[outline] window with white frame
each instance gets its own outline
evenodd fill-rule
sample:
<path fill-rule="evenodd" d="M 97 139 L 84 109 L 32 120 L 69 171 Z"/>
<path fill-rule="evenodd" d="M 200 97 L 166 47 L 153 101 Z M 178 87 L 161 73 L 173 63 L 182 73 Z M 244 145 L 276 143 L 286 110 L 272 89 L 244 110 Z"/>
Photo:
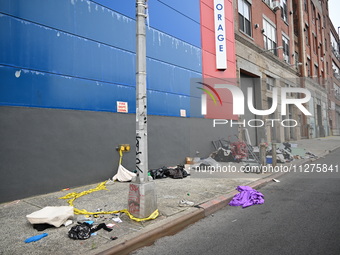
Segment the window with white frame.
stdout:
<path fill-rule="evenodd" d="M 238 4 L 239 22 L 239 29 L 243 32 L 250 36 L 251 36 L 251 7 L 250 3 L 246 0 L 238 0 Z"/>
<path fill-rule="evenodd" d="M 272 91 L 275 85 L 275 79 L 271 77 L 267 76 L 266 79 L 267 90 L 270 91 Z"/>
<path fill-rule="evenodd" d="M 283 20 L 287 23 L 288 23 L 288 15 L 287 0 L 280 0 L 281 16 Z"/>
<path fill-rule="evenodd" d="M 265 50 L 269 50 L 276 55 L 277 55 L 277 51 L 276 30 L 275 26 L 271 23 L 265 19 L 263 19 L 263 30 L 264 42 L 264 46 Z"/>
<path fill-rule="evenodd" d="M 289 44 L 289 40 L 286 36 L 282 35 L 282 39 L 283 53 L 283 57 L 284 61 L 287 61 L 285 62 L 290 63 L 290 57 Z"/>

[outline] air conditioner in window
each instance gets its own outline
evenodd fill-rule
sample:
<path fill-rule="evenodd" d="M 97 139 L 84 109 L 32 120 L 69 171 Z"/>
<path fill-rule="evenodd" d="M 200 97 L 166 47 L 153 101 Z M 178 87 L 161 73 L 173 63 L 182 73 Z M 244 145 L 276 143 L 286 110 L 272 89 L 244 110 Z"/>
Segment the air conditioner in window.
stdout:
<path fill-rule="evenodd" d="M 271 6 L 273 11 L 276 11 L 280 9 L 280 1 L 278 0 L 273 0 Z"/>

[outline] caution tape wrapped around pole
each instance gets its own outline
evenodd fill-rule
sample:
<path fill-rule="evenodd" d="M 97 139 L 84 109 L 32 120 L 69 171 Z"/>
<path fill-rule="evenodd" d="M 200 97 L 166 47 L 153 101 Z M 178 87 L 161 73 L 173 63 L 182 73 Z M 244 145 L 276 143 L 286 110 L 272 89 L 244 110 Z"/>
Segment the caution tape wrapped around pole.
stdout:
<path fill-rule="evenodd" d="M 159 213 L 158 209 L 153 212 L 148 218 L 137 218 L 135 217 L 126 209 L 114 211 L 110 211 L 90 212 L 86 211 L 88 210 L 83 209 L 79 209 L 75 208 L 74 205 L 74 200 L 80 197 L 91 193 L 94 192 L 102 190 L 108 190 L 106 187 L 106 181 L 103 182 L 98 184 L 96 188 L 91 189 L 79 193 L 75 192 L 69 193 L 68 194 L 64 196 L 59 198 L 60 199 L 68 199 L 67 202 L 70 206 L 73 206 L 74 208 L 74 213 L 80 215 L 78 214 L 87 215 L 108 214 L 123 213 L 127 214 L 130 218 L 131 219 L 138 222 L 156 219 L 159 215 Z"/>

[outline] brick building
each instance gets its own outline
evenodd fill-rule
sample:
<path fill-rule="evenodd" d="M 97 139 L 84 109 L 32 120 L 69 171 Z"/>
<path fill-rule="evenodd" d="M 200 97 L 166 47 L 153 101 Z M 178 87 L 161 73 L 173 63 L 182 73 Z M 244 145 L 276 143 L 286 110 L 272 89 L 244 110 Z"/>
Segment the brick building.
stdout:
<path fill-rule="evenodd" d="M 305 116 L 295 107 L 288 107 L 286 116 L 281 116 L 280 110 L 276 113 L 269 117 L 282 120 L 286 118 L 297 120 L 298 124 L 296 127 L 284 128 L 278 125 L 268 126 L 262 130 L 258 128 L 249 132 L 257 135 L 257 140 L 262 139 L 269 141 L 274 140 L 279 141 L 326 136 L 332 134 L 338 134 L 339 126 L 339 96 L 331 91 L 339 91 L 338 78 L 335 74 L 339 73 L 339 38 L 329 18 L 327 1 L 301 0 L 235 0 L 235 24 L 236 51 L 237 57 L 237 72 L 241 80 L 241 87 L 255 86 L 257 107 L 267 109 L 271 106 L 273 99 L 272 87 L 302 87 L 308 89 L 313 95 L 306 107 L 313 116 Z M 300 96 L 292 93 L 292 97 Z M 260 78 L 257 83 L 255 78 Z"/>
<path fill-rule="evenodd" d="M 329 33 L 327 36 L 330 40 L 327 46 L 329 49 L 326 53 L 326 57 L 329 68 L 326 70 L 329 72 L 328 75 L 333 78 L 329 80 L 328 85 L 328 94 L 329 102 L 328 106 L 329 112 L 329 122 L 331 133 L 334 135 L 340 135 L 340 58 L 339 47 L 340 43 L 338 34 L 336 30 L 328 17 L 328 22 L 329 26 L 327 28 L 327 33 Z"/>

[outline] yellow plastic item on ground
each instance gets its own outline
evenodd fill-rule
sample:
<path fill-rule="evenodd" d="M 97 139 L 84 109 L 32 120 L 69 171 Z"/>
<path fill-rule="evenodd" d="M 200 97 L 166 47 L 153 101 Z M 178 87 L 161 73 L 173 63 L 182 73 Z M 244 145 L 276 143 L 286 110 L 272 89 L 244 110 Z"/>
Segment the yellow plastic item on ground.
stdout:
<path fill-rule="evenodd" d="M 131 219 L 138 222 L 143 221 L 145 221 L 155 219 L 158 217 L 159 213 L 158 209 L 153 212 L 148 218 L 137 218 L 130 214 L 128 210 L 126 209 L 114 211 L 110 211 L 90 212 L 86 211 L 88 210 L 83 209 L 79 209 L 75 208 L 73 204 L 74 200 L 80 197 L 91 193 L 97 191 L 104 190 L 108 190 L 106 187 L 106 183 L 107 181 L 101 182 L 103 183 L 98 184 L 96 188 L 91 189 L 79 193 L 75 192 L 69 193 L 68 194 L 64 196 L 59 198 L 60 199 L 68 199 L 67 203 L 71 206 L 73 206 L 74 208 L 74 213 L 77 214 L 91 215 L 104 214 L 108 214 L 123 213 L 127 214 L 130 218 Z"/>

